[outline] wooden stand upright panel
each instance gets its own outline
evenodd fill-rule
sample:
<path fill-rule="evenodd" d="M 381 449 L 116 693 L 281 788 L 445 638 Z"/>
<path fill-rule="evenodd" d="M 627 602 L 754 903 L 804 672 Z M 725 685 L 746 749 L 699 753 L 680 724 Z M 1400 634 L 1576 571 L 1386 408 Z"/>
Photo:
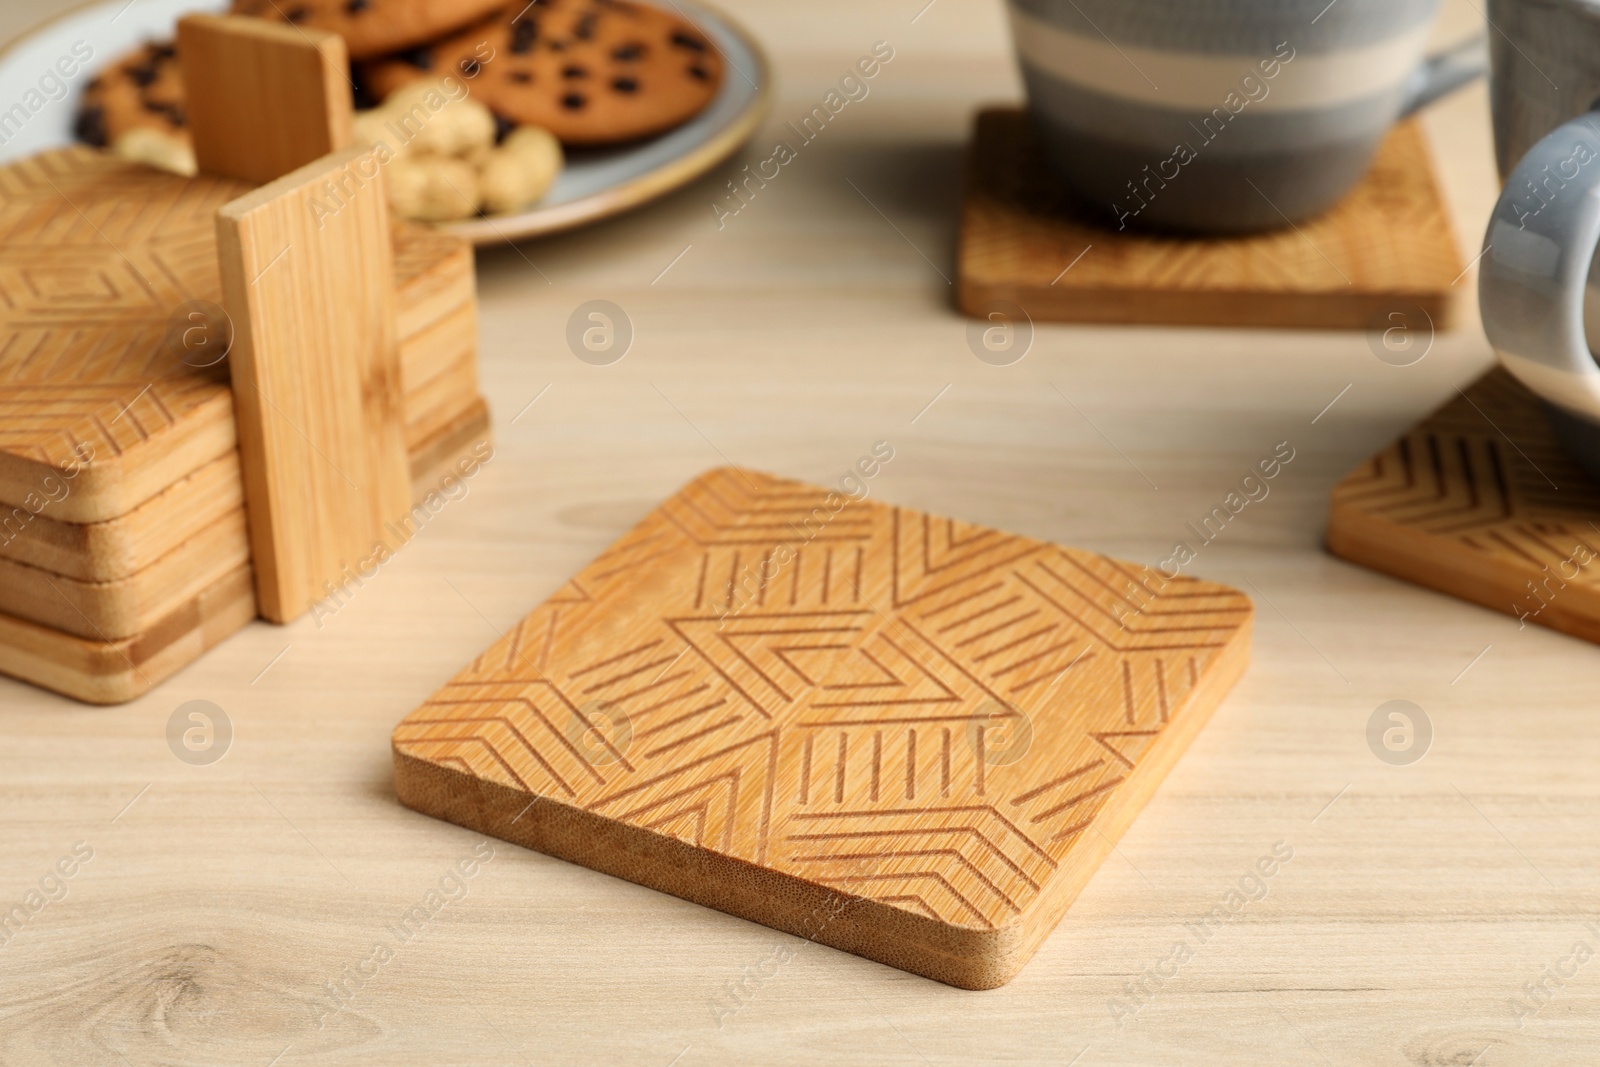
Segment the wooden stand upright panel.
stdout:
<path fill-rule="evenodd" d="M 467 827 L 957 986 L 986 989 L 1009 980 L 1049 933 L 1247 665 L 1252 605 L 1235 589 L 1187 578 L 1169 580 L 1115 560 L 732 468 L 699 477 L 643 521 L 401 723 L 394 734 L 397 794 L 405 805 Z"/>
<path fill-rule="evenodd" d="M 218 249 L 225 305 L 234 322 L 235 340 L 230 362 L 258 598 L 263 617 L 282 623 L 294 619 L 340 582 L 342 567 L 363 558 L 381 538 L 384 522 L 402 514 L 410 505 L 402 388 L 396 336 L 396 305 L 388 216 L 378 162 L 370 149 L 349 149 L 313 163 L 227 205 L 218 214 Z"/>
<path fill-rule="evenodd" d="M 186 107 L 199 170 L 260 183 L 268 182 L 352 143 L 352 102 L 346 45 L 337 34 L 259 19 L 196 14 L 178 21 L 178 47 L 187 100 Z"/>

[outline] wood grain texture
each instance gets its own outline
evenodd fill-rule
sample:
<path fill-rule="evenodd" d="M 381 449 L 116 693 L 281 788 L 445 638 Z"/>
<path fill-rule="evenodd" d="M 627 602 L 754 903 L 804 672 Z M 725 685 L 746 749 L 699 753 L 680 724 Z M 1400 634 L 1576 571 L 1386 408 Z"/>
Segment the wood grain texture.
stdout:
<path fill-rule="evenodd" d="M 434 488 L 460 458 L 480 442 L 489 443 L 491 418 L 487 402 L 477 396 L 471 403 L 431 436 L 410 447 L 410 468 L 414 499 L 422 495 L 423 487 Z"/>
<path fill-rule="evenodd" d="M 171 318 L 191 301 L 222 302 L 216 255 L 215 211 L 250 189 L 248 184 L 205 175 L 183 178 L 80 147 L 48 152 L 0 168 L 0 424 L 0 502 L 14 509 L 73 464 L 82 445 L 93 456 L 66 496 L 43 513 L 61 522 L 96 523 L 123 516 L 238 445 L 225 366 L 200 367 L 168 339 Z M 459 386 L 474 358 L 475 335 L 466 325 L 474 307 L 472 254 L 464 240 L 406 225 L 396 225 L 394 237 L 398 319 L 408 411 L 424 411 L 423 425 L 407 427 L 412 442 L 439 428 L 433 387 L 443 368 L 452 370 L 457 410 L 474 401 Z"/>
<path fill-rule="evenodd" d="M 1202 239 L 1116 231 L 1088 217 L 1047 169 L 1024 111 L 998 108 L 980 113 L 968 154 L 957 263 L 957 303 L 966 314 L 984 318 L 996 301 L 1017 304 L 1035 321 L 1363 329 L 1390 312 L 1419 306 L 1441 330 L 1453 321 L 1453 284 L 1463 269 L 1425 145 L 1415 122 L 1400 123 L 1388 136 L 1365 179 L 1330 211 L 1295 228 L 1249 237 Z"/>
<path fill-rule="evenodd" d="M 229 570 L 162 614 L 146 619 L 131 636 L 111 639 L 98 632 L 86 638 L 74 627 L 55 628 L 0 610 L 0 672 L 80 701 L 97 704 L 121 704 L 147 693 L 258 616 L 252 573 L 247 562 Z M 492 448 L 488 407 L 480 399 L 446 429 L 411 452 L 412 499 L 421 502 L 464 463 L 480 462 L 483 451 Z M 220 525 L 229 528 L 235 548 L 249 549 L 241 511 L 225 515 Z M 197 572 L 207 563 L 198 541 L 181 547 L 173 558 L 179 564 L 189 560 Z M 226 470 L 238 495 L 238 466 L 236 460 Z M 46 607 L 59 616 L 60 608 Z"/>
<path fill-rule="evenodd" d="M 218 250 L 225 304 L 236 325 L 229 361 L 259 606 L 264 617 L 280 623 L 295 619 L 379 539 L 385 523 L 403 513 L 410 503 L 389 220 L 377 159 L 370 148 L 353 148 L 316 161 L 226 205 L 217 213 Z"/>
<path fill-rule="evenodd" d="M 251 570 L 247 564 L 229 573 L 139 635 L 112 641 L 87 639 L 0 613 L 0 672 L 90 704 L 124 703 L 160 683 L 257 617 Z"/>
<path fill-rule="evenodd" d="M 1340 482 L 1332 492 L 1326 544 L 1333 553 L 1381 571 L 1592 642 L 1600 640 L 1600 488 L 1561 447 L 1537 397 L 1498 366 Z"/>
<path fill-rule="evenodd" d="M 185 107 L 198 165 L 202 171 L 257 183 L 269 182 L 351 144 L 352 105 L 348 53 L 343 37 L 327 31 L 253 18 L 192 14 L 178 20 L 177 39 L 186 100 Z"/>
<path fill-rule="evenodd" d="M 940 1067 L 1241 1067 L 1590 1067 L 1600 1040 L 1600 956 L 1518 1026 L 1510 1007 L 1590 933 L 1600 895 L 1596 646 L 1332 558 L 1321 544 L 1332 487 L 1494 363 L 1464 277 L 1460 325 L 1413 368 L 1384 366 L 1358 334 L 1044 327 L 1022 363 L 998 369 L 972 359 L 944 277 L 953 277 L 960 171 L 975 101 L 1022 97 L 1002 6 L 970 3 L 878 7 L 845 0 L 725 0 L 773 53 L 774 118 L 744 156 L 702 186 L 590 231 L 479 252 L 483 388 L 498 420 L 494 463 L 327 627 L 251 625 L 133 704 L 97 710 L 0 678 L 0 908 L 11 908 L 81 839 L 97 857 L 0 952 L 0 1061 L 36 1067 L 426 1067 L 512 1064 L 811 1067 L 823 1063 Z M 1004 988 L 971 994 L 494 839 L 495 857 L 409 942 L 390 931 L 480 844 L 479 835 L 396 804 L 387 739 L 397 722 L 693 475 L 728 459 L 817 484 L 833 484 L 874 439 L 890 438 L 898 455 L 870 485 L 879 499 L 1154 565 L 1255 461 L 1287 436 L 1300 455 L 1185 572 L 1242 588 L 1257 602 L 1250 667 L 1029 964 Z M 1474 248 L 1499 190 L 1482 83 L 1424 112 L 1460 249 Z M 706 202 L 762 159 L 881 35 L 897 58 L 722 231 Z M 561 338 L 572 310 L 598 295 L 624 306 L 639 330 L 634 352 L 600 369 L 571 358 Z M 214 701 L 234 719 L 233 748 L 210 768 L 179 763 L 163 739 L 172 712 L 193 698 Z M 1434 716 L 1433 749 L 1408 768 L 1381 763 L 1363 738 L 1373 708 L 1401 697 Z M 1192 930 L 1279 840 L 1295 858 L 1203 945 Z M 1484 28 L 1478 2 L 1444 0 L 1438 45 Z M 77 0 L 0 6 L 0 34 Z M 1122 1027 L 1107 1007 L 1132 983 L 1154 991 Z M 379 944 L 395 953 L 374 978 L 368 958 Z M 1195 950 L 1174 974 L 1168 957 L 1179 940 Z"/>
<path fill-rule="evenodd" d="M 397 302 L 397 328 L 404 348 L 407 341 L 465 307 L 476 307 L 475 262 L 472 247 L 465 240 L 401 221 L 395 224 L 394 269 L 397 291 L 401 294 Z M 404 371 L 408 379 L 426 380 L 429 374 L 418 375 L 403 357 Z M 467 335 L 475 341 L 475 329 Z"/>
<path fill-rule="evenodd" d="M 88 639 L 113 640 L 137 635 L 231 571 L 250 562 L 251 554 L 245 510 L 236 507 L 200 527 L 186 542 L 129 576 L 108 581 L 87 581 L 0 559 L 0 611 Z"/>
<path fill-rule="evenodd" d="M 1184 578 L 1152 590 L 1148 572 L 1105 558 L 729 467 L 696 478 L 403 721 L 394 733 L 397 793 L 405 804 L 447 820 L 954 985 L 987 989 L 1007 982 L 1027 961 L 1247 664 L 1252 605 L 1231 588 Z"/>
<path fill-rule="evenodd" d="M 83 582 L 112 582 L 134 575 L 199 535 L 206 527 L 244 509 L 237 450 L 230 450 L 124 515 L 98 523 L 73 523 L 55 519 L 48 504 L 34 514 L 28 508 L 0 506 L 0 559 Z M 5 586 L 0 583 L 0 600 L 5 597 Z"/>

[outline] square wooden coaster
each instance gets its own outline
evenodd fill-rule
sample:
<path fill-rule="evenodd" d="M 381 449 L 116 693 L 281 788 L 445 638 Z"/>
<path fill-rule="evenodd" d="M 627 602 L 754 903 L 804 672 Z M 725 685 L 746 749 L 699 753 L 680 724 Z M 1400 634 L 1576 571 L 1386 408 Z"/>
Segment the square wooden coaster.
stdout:
<path fill-rule="evenodd" d="M 1393 128 L 1364 180 L 1331 210 L 1292 229 L 1245 237 L 1199 238 L 1120 231 L 1089 216 L 1049 173 L 1025 111 L 998 108 L 980 113 L 968 158 L 958 257 L 957 302 L 964 313 L 984 318 L 999 305 L 1019 305 L 1033 321 L 1364 329 L 1393 312 L 1423 311 L 1438 329 L 1449 327 L 1453 314 L 1453 283 L 1463 269 L 1420 127 L 1410 120 Z"/>
<path fill-rule="evenodd" d="M 405 719 L 394 732 L 397 796 L 410 807 L 488 834 L 956 986 L 990 989 L 1011 979 L 1050 931 L 1246 666 L 1253 605 L 1235 589 L 1187 578 L 1164 579 L 1132 564 L 729 467 L 703 475 L 672 497 Z"/>
<path fill-rule="evenodd" d="M 1592 642 L 1600 640 L 1600 488 L 1561 446 L 1539 400 L 1510 374 L 1498 366 L 1337 484 L 1332 494 L 1326 544 L 1331 552 L 1359 564 Z"/>

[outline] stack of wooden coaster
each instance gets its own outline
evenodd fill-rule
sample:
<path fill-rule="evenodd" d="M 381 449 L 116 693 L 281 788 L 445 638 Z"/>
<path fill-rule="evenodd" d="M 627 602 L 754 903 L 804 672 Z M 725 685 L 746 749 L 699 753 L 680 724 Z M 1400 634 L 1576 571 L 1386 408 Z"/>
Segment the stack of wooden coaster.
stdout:
<path fill-rule="evenodd" d="M 188 179 L 80 147 L 37 155 L 0 171 L 0 671 L 90 702 L 118 702 L 146 691 L 256 616 L 258 603 L 252 568 L 252 524 L 236 409 L 240 351 L 223 360 L 234 330 L 245 331 L 219 273 L 219 210 L 249 192 L 256 183 L 208 172 Z M 489 418 L 477 384 L 473 259 L 466 242 L 406 225 L 391 230 L 403 437 L 415 496 L 420 497 L 457 458 L 486 437 Z M 253 291 L 269 291 L 271 271 L 298 271 L 316 249 L 286 247 L 246 280 Z M 313 450 L 317 426 L 286 417 Z M 293 398 L 261 389 L 261 400 L 287 409 Z M 262 611 L 283 621 L 306 609 L 304 595 L 290 612 Z M 269 339 L 255 338 L 253 359 L 264 360 Z"/>

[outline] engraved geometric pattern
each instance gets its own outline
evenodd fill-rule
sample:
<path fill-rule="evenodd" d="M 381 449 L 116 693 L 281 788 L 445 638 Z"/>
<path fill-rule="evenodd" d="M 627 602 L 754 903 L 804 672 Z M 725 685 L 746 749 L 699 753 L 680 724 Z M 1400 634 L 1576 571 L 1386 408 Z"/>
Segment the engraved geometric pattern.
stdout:
<path fill-rule="evenodd" d="M 184 178 L 79 146 L 45 152 L 0 168 L 0 455 L 58 467 L 68 465 L 78 444 L 89 443 L 97 460 L 134 459 L 140 451 L 186 420 L 232 420 L 227 366 L 195 367 L 165 342 L 170 317 L 187 300 L 222 301 L 214 232 L 216 210 L 253 187 L 240 181 L 208 175 Z M 440 240 L 408 228 L 396 231 L 396 285 L 401 289 L 440 258 Z"/>
<path fill-rule="evenodd" d="M 1600 487 L 1561 446 L 1539 400 L 1503 368 L 1496 367 L 1341 481 L 1332 492 L 1328 537 L 1330 550 L 1353 561 L 1522 618 L 1594 640 L 1600 640 L 1600 552 Z"/>
<path fill-rule="evenodd" d="M 184 302 L 197 299 L 220 301 L 213 222 L 216 209 L 249 189 L 244 183 L 207 176 L 183 179 L 79 147 L 43 153 L 0 169 L 0 450 L 53 465 L 65 463 L 78 443 L 89 442 L 101 459 L 120 455 L 172 426 L 202 405 L 228 409 L 226 367 L 191 369 L 162 345 L 169 317 Z"/>
<path fill-rule="evenodd" d="M 993 930 L 1025 914 L 1057 872 L 1070 866 L 1094 819 L 1176 717 L 1209 713 L 1190 699 L 1224 656 L 1248 642 L 1251 603 L 1227 587 L 1180 577 L 1154 592 L 1138 568 L 1108 558 L 728 467 L 704 474 L 671 498 L 404 720 L 393 734 L 397 753 L 589 811 L 626 825 L 949 924 Z"/>

